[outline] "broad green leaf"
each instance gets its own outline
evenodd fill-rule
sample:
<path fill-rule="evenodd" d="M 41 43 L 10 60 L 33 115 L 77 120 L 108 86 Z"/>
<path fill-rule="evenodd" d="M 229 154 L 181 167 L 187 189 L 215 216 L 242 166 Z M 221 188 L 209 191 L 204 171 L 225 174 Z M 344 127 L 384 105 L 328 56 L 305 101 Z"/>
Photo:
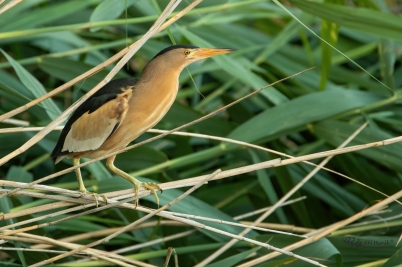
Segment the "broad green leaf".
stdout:
<path fill-rule="evenodd" d="M 324 202 L 348 216 L 351 216 L 360 211 L 364 209 L 367 204 L 358 197 L 333 181 L 330 176 L 319 173 L 314 175 L 314 178 L 310 179 L 308 183 L 303 186 L 302 190 L 306 190 L 308 193 Z M 303 164 L 302 166 L 309 171 L 302 172 L 293 165 L 289 167 L 291 173 L 296 182 L 300 182 L 309 172 L 313 170 L 313 167 Z"/>
<path fill-rule="evenodd" d="M 275 204 L 279 199 L 277 194 L 271 181 L 271 177 L 269 177 L 267 170 L 258 170 L 257 172 L 258 180 L 266 195 L 269 200 L 271 205 Z M 275 212 L 279 219 L 281 223 L 286 224 L 290 223 L 289 222 L 282 208 L 277 208 Z M 250 153 L 252 157 L 253 161 L 253 163 L 258 163 L 264 161 L 262 160 L 261 160 L 257 153 L 250 149 Z M 267 160 L 269 159 L 264 159 Z"/>
<path fill-rule="evenodd" d="M 228 138 L 250 142 L 255 142 L 259 140 L 272 138 L 274 134 L 282 133 L 289 130 L 305 125 L 309 123 L 322 120 L 352 109 L 360 107 L 381 100 L 375 95 L 370 93 L 352 90 L 333 90 L 329 91 L 314 93 L 302 96 L 267 110 L 249 120 L 238 127 L 228 135 Z"/>
<path fill-rule="evenodd" d="M 48 0 L 32 0 L 28 1 L 23 1 L 19 3 L 12 8 L 1 14 L 0 13 L 0 18 L 4 21 L 9 21 L 17 16 L 25 10 L 31 8 L 32 8 L 37 5 L 47 1 Z M 4 6 L 7 2 L 6 0 L 6 2 L 2 3 L 3 5 L 1 6 Z M 10 0 L 7 1 L 10 2 L 12 1 Z M 2 24 L 0 27 L 0 29 L 2 25 L 3 26 Z"/>
<path fill-rule="evenodd" d="M 399 265 L 402 261 L 402 247 L 395 252 L 383 266 L 384 267 L 390 267 Z"/>
<path fill-rule="evenodd" d="M 107 20 L 111 20 L 115 19 L 119 17 L 123 11 L 135 2 L 135 0 L 104 0 L 96 7 L 91 15 L 90 20 L 91 23 L 99 21 Z M 92 27 L 91 30 L 93 32 L 97 31 L 102 28 L 98 27 Z"/>
<path fill-rule="evenodd" d="M 279 166 L 274 168 L 274 171 L 276 175 L 277 180 L 283 195 L 290 191 L 297 183 L 294 178 L 290 170 L 291 170 L 292 166 Z M 297 202 L 290 206 L 297 218 L 302 224 L 308 227 L 313 227 L 313 218 L 308 215 L 308 211 L 309 207 L 303 202 Z M 292 195 L 297 198 L 302 196 L 301 192 L 297 191 Z M 277 158 L 275 154 L 271 159 Z M 278 150 L 278 147 L 275 148 Z"/>
<path fill-rule="evenodd" d="M 329 21 L 333 22 L 339 25 L 347 27 L 372 35 L 402 41 L 402 18 L 398 16 L 364 8 L 360 8 L 356 7 L 314 2 L 301 0 L 288 0 L 295 6 L 308 13 Z"/>
<path fill-rule="evenodd" d="M 0 50 L 3 54 L 12 65 L 22 83 L 24 84 L 27 89 L 31 91 L 34 96 L 38 98 L 46 93 L 46 91 L 42 84 L 24 68 L 3 50 Z M 57 106 L 52 99 L 48 99 L 40 103 L 45 109 L 50 119 L 55 119 L 61 112 Z"/>
<path fill-rule="evenodd" d="M 151 148 L 147 146 L 141 146 L 136 148 L 120 154 L 117 156 L 118 160 L 116 166 L 127 172 L 137 170 L 146 167 L 152 166 L 158 163 L 162 163 L 163 162 L 168 161 L 168 157 L 161 151 Z"/>
<path fill-rule="evenodd" d="M 21 167 L 15 166 L 13 166 L 8 170 L 7 179 L 11 181 L 26 183 L 29 183 L 33 181 L 33 177 L 32 174 L 26 171 Z"/>
<path fill-rule="evenodd" d="M 15 90 L 0 82 L 0 87 L 1 91 L 8 93 L 22 100 L 27 101 L 31 101 L 31 99 L 18 92 L 19 91 Z"/>
<path fill-rule="evenodd" d="M 269 64 L 278 69 L 284 74 L 282 78 L 289 76 L 311 67 L 309 64 L 307 56 L 304 52 L 294 48 L 290 46 L 285 46 L 276 53 L 271 55 L 270 59 Z M 313 69 L 296 76 L 289 81 L 296 83 L 297 87 L 296 95 L 319 91 L 319 87 L 320 75 L 317 69 Z M 342 89 L 334 83 L 330 81 L 327 81 L 326 86 L 326 90 L 337 90 Z"/>
<path fill-rule="evenodd" d="M 204 115 L 186 106 L 176 102 L 171 108 L 165 116 L 155 127 L 157 129 L 167 129 L 169 130 L 182 125 L 190 122 L 203 116 Z M 233 130 L 234 126 L 233 123 L 225 122 L 215 117 L 208 119 L 189 127 L 189 129 L 194 129 L 204 134 L 210 134 L 215 135 L 222 136 L 226 135 Z M 188 129 L 184 130 L 188 132 Z"/>
<path fill-rule="evenodd" d="M 0 70 L 0 75 L 1 83 L 5 85 L 19 95 L 23 95 L 25 97 L 30 100 L 34 99 L 34 96 L 31 91 L 27 89 L 21 81 L 16 77 L 7 72 Z M 9 91 L 6 88 L 5 91 Z"/>
<path fill-rule="evenodd" d="M 395 84 L 393 75 L 396 55 L 395 57 L 395 47 L 393 41 L 389 39 L 381 39 L 379 49 L 380 58 L 381 74 L 384 80 L 384 83 L 392 89 L 395 89 Z"/>
<path fill-rule="evenodd" d="M 234 266 L 244 259 L 248 257 L 251 254 L 255 252 L 260 249 L 261 249 L 261 247 L 257 247 L 237 254 L 235 255 L 221 260 L 208 265 L 206 266 L 209 267 L 218 267 L 225 266 L 227 267 Z"/>
<path fill-rule="evenodd" d="M 328 239 L 339 251 L 342 256 L 342 259 L 344 266 L 356 266 L 369 263 L 374 261 L 386 259 L 390 257 L 402 247 L 400 242 L 396 247 L 398 237 L 392 236 L 380 236 L 366 235 L 364 236 L 342 236 L 328 237 Z"/>
<path fill-rule="evenodd" d="M 87 1 L 69 2 L 71 1 L 63 2 L 65 1 L 58 2 L 54 2 L 57 4 L 50 5 L 46 7 L 39 9 L 35 12 L 30 12 L 23 15 L 19 15 L 19 19 L 15 19 L 7 23 L 0 25 L 1 32 L 12 31 L 22 29 L 28 29 L 43 25 L 43 24 L 50 23 L 56 20 L 70 15 L 74 15 L 76 12 L 100 1 L 101 0 L 85 0 Z"/>
<path fill-rule="evenodd" d="M 342 266 L 342 257 L 338 249 L 326 238 L 322 238 L 315 242 L 294 250 L 292 252 L 298 255 L 304 256 L 319 262 L 327 266 Z M 279 248 L 281 248 L 301 240 L 297 237 L 288 236 L 284 235 L 261 235 L 257 237 L 258 241 L 262 242 L 266 242 L 269 244 Z M 284 257 L 288 259 L 284 266 L 299 267 L 304 267 L 313 266 L 311 264 L 298 259 L 294 260 L 296 259 L 284 255 L 282 258 Z M 257 254 L 262 255 L 272 252 L 265 249 L 261 249 L 257 251 Z M 273 266 L 268 262 L 258 266 Z"/>
<path fill-rule="evenodd" d="M 93 66 L 79 62 L 71 60 L 58 58 L 44 58 L 39 66 L 42 70 L 50 75 L 66 82 L 71 80 L 92 68 Z M 97 84 L 107 75 L 107 71 L 103 70 L 87 78 L 78 84 L 77 85 L 81 90 L 81 88 L 87 91 L 93 88 Z M 115 78 L 122 77 L 120 76 L 116 76 Z"/>
<path fill-rule="evenodd" d="M 92 164 L 91 164 L 86 167 L 94 176 L 97 180 L 101 180 L 109 178 L 113 177 L 112 176 L 109 171 L 103 163 L 104 162 L 96 162 Z M 85 162 L 89 160 L 85 159 L 82 161 Z"/>

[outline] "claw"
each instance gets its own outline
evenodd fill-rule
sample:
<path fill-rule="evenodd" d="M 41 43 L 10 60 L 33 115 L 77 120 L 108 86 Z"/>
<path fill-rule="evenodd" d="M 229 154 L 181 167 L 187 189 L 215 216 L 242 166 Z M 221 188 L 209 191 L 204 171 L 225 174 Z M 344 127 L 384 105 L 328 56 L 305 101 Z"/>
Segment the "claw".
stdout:
<path fill-rule="evenodd" d="M 137 180 L 139 182 L 135 183 L 134 182 L 135 188 L 135 196 L 138 196 L 139 194 L 139 188 L 142 187 L 143 187 L 149 190 L 154 195 L 156 202 L 159 208 L 159 199 L 157 195 L 156 190 L 158 190 L 162 192 L 162 190 L 159 185 L 155 184 L 157 183 L 147 182 L 140 182 Z M 138 204 L 138 200 L 137 198 L 134 202 L 134 204 L 137 208 Z"/>
<path fill-rule="evenodd" d="M 80 192 L 84 195 L 87 194 L 93 195 L 91 196 L 93 197 L 96 204 L 96 207 L 100 206 L 99 205 L 98 197 L 101 197 L 104 201 L 107 205 L 108 204 L 107 197 L 105 195 L 87 191 L 88 190 L 84 190 Z"/>

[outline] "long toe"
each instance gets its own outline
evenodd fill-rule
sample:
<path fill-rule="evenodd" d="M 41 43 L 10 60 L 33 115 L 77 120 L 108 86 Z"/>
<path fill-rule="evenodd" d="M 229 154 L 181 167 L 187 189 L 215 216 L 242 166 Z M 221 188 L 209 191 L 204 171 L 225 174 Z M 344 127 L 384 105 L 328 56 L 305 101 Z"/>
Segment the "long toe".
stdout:
<path fill-rule="evenodd" d="M 160 191 L 162 193 L 163 191 L 161 187 L 157 184 L 152 182 L 147 182 L 146 184 L 151 187 L 155 189 Z"/>
<path fill-rule="evenodd" d="M 161 190 L 160 186 L 155 183 L 149 182 L 145 183 L 142 183 L 142 185 L 140 185 L 147 189 L 151 191 L 155 198 L 156 202 L 159 208 L 159 198 L 158 198 L 156 190 L 160 190 L 161 192 Z"/>

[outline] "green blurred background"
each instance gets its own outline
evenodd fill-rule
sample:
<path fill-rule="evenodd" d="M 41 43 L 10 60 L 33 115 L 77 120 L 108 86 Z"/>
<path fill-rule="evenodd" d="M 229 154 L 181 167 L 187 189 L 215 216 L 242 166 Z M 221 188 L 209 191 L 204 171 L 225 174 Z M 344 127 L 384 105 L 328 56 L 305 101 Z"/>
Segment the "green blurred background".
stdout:
<path fill-rule="evenodd" d="M 159 51 L 173 43 L 196 45 L 202 47 L 226 47 L 238 49 L 235 53 L 191 65 L 180 76 L 181 89 L 171 110 L 155 128 L 169 130 L 207 114 L 270 83 L 311 67 L 316 68 L 301 75 L 271 87 L 247 99 L 212 118 L 189 127 L 185 131 L 230 138 L 259 145 L 296 156 L 334 149 L 365 122 L 370 123 L 349 145 L 368 143 L 402 135 L 402 110 L 400 98 L 402 82 L 402 2 L 394 0 L 335 0 L 315 1 L 293 0 L 281 1 L 288 11 L 269 0 L 205 0 L 175 24 L 149 40 L 115 77 L 138 77 L 146 63 Z M 104 61 L 137 39 L 148 30 L 168 1 L 100 0 L 71 1 L 27 0 L 0 15 L 0 113 L 4 114 L 67 82 Z M 160 183 L 211 173 L 220 167 L 223 171 L 279 157 L 263 151 L 206 139 L 170 135 L 117 156 L 116 166 L 142 179 L 147 178 Z M 175 211 L 227 220 L 240 214 L 272 205 L 302 179 L 314 167 L 301 163 L 263 170 L 209 183 L 171 209 Z M 306 200 L 277 210 L 264 221 L 316 229 L 339 221 L 355 214 L 385 197 L 373 191 L 329 172 L 319 171 L 294 197 L 307 196 Z M 328 266 L 381 266 L 394 266 L 402 261 L 401 247 L 357 248 L 342 241 L 349 234 L 372 240 L 392 240 L 395 245 L 401 232 L 402 218 L 386 219 L 402 213 L 401 205 L 391 204 L 384 213 L 361 218 L 360 222 L 369 221 L 364 227 L 354 227 L 299 249 L 295 253 L 315 259 Z M 369 149 L 333 157 L 327 167 L 351 177 L 388 195 L 398 192 L 402 186 L 401 143 Z M 206 257 L 229 239 L 204 231 L 125 254 L 159 266 L 163 265 L 164 257 L 169 246 L 175 247 L 181 266 L 192 266 Z M 0 179 L 28 182 L 72 166 L 71 160 L 64 160 L 55 166 L 49 157 L 60 132 L 54 131 L 33 147 L 0 167 Z M 126 225 L 144 214 L 131 210 L 110 209 L 31 232 L 57 239 L 82 233 Z M 112 65 L 60 94 L 14 117 L 29 122 L 31 126 L 45 126 L 100 81 L 112 69 Z M 81 169 L 87 189 L 99 193 L 131 188 L 131 184 L 109 172 L 102 161 Z M 128 232 L 97 248 L 109 251 L 185 231 L 191 227 L 157 226 Z M 54 256 L 46 253 L 26 252 L 0 254 L 0 266 L 21 266 Z M 240 242 L 217 259 L 216 265 L 233 267 L 255 251 L 250 244 Z M 36 133 L 31 132 L 0 134 L 0 157 L 4 156 L 17 149 Z M 12 196 L 0 200 L 2 211 L 6 212 L 44 204 L 51 201 Z M 299 238 L 265 234 L 253 230 L 248 236 L 279 247 L 296 242 Z M 77 190 L 75 174 L 70 173 L 48 181 L 47 185 Z M 280 257 L 259 266 L 278 266 L 286 262 L 291 266 L 303 266 L 302 262 Z M 168 190 L 159 197 L 163 205 L 179 194 L 180 190 Z M 56 266 L 88 266 L 71 257 Z M 239 233 L 241 228 L 207 223 L 233 233 Z M 155 208 L 153 197 L 147 197 L 141 204 Z M 348 59 L 320 40 L 318 35 L 346 55 Z M 29 247 L 30 244 L 8 242 L 5 246 Z M 136 142 L 155 136 L 148 133 L 138 138 Z M 254 257 L 268 253 L 266 249 L 258 249 Z M 183 1 L 176 10 L 182 10 L 191 1 Z M 111 266 L 103 262 L 94 261 L 92 266 Z M 85 239 L 77 243 L 86 244 L 96 239 Z M 14 126 L 0 122 L 0 129 Z M 12 222 L 31 218 L 27 215 Z M 1 227 L 12 221 L 0 221 Z M 303 22 L 305 27 L 293 17 Z"/>

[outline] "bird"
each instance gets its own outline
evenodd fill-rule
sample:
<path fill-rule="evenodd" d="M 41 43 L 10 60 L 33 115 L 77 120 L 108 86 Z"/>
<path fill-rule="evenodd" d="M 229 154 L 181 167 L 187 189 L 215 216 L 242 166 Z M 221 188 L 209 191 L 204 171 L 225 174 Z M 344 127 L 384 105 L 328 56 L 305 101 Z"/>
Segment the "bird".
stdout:
<path fill-rule="evenodd" d="M 122 149 L 160 121 L 172 106 L 179 89 L 179 76 L 184 68 L 194 62 L 214 56 L 226 54 L 236 50 L 229 48 L 202 48 L 191 45 L 172 45 L 162 50 L 153 57 L 144 68 L 139 79 L 131 78 L 121 78 L 110 81 L 80 105 L 66 123 L 50 156 L 56 164 L 64 158 L 72 158 L 74 166 L 80 165 L 80 158 L 96 159 Z M 106 158 L 106 165 L 110 171 L 122 177 L 132 183 L 135 188 L 135 196 L 138 196 L 140 187 L 148 189 L 154 196 L 159 207 L 159 200 L 156 191 L 162 189 L 156 183 L 142 182 L 125 172 L 115 167 L 114 162 L 116 155 Z M 76 167 L 75 172 L 79 186 L 79 191 L 83 194 L 93 194 L 97 205 L 97 194 L 87 191 L 82 180 L 80 169 Z M 138 203 L 138 197 L 134 202 L 137 207 Z M 100 195 L 104 199 L 107 204 L 105 195 Z"/>

